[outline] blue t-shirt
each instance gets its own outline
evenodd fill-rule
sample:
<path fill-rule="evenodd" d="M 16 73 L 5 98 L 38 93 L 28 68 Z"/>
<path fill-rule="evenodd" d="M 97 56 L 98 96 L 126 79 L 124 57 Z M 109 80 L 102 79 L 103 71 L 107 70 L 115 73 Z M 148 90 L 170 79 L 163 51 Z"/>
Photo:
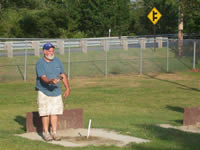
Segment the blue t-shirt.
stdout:
<path fill-rule="evenodd" d="M 41 79 L 41 76 L 45 75 L 48 79 L 52 79 L 55 78 L 59 79 L 59 75 L 64 73 L 64 69 L 63 65 L 59 59 L 55 57 L 51 62 L 46 62 L 43 57 L 37 61 L 36 68 L 36 76 L 37 74 L 36 81 L 36 89 L 37 89 L 44 93 L 45 95 L 50 96 L 56 96 L 61 95 L 61 93 L 60 82 L 55 85 L 53 84 L 48 84 L 44 83 Z"/>

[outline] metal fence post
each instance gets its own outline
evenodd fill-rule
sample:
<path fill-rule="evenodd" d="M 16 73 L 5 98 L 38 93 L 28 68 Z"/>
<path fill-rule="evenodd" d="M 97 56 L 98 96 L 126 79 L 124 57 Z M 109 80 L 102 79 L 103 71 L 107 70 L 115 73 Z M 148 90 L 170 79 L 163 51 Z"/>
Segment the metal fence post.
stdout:
<path fill-rule="evenodd" d="M 68 41 L 68 79 L 70 79 L 70 62 L 71 64 L 70 59 L 70 53 L 71 49 L 70 46 L 71 48 L 70 41 L 69 39 Z"/>
<path fill-rule="evenodd" d="M 168 57 L 169 59 L 169 54 L 168 49 L 169 51 L 168 47 L 169 49 L 169 40 L 167 38 L 167 54 L 166 67 L 166 72 L 170 71 L 169 70 L 168 66 L 169 68 L 169 62 Z"/>
<path fill-rule="evenodd" d="M 24 69 L 24 81 L 28 80 L 27 79 L 27 43 L 25 42 L 26 47 L 25 52 L 25 56 Z"/>
<path fill-rule="evenodd" d="M 107 79 L 107 72 L 108 74 L 107 69 L 107 53 L 109 50 L 109 48 L 107 40 L 105 40 L 105 44 L 106 46 L 105 47 L 107 48 L 104 48 L 105 52 L 105 75 Z"/>
<path fill-rule="evenodd" d="M 197 68 L 196 67 L 196 41 L 194 41 L 194 45 L 193 58 L 193 69 Z"/>
<path fill-rule="evenodd" d="M 140 74 L 144 73 L 143 72 L 143 68 L 142 59 L 143 56 L 142 55 L 142 46 L 143 48 L 141 41 L 140 44 Z"/>

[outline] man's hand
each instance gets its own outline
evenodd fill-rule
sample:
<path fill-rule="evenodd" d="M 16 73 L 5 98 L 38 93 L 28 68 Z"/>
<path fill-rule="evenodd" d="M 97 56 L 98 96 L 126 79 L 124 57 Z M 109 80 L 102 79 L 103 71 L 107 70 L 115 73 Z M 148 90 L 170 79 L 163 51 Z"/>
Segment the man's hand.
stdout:
<path fill-rule="evenodd" d="M 61 74 L 57 76 L 61 79 L 59 80 L 63 80 L 65 78 L 65 74 Z"/>
<path fill-rule="evenodd" d="M 54 79 L 49 79 L 44 75 L 42 76 L 41 77 L 42 81 L 46 83 L 47 84 L 54 84 L 54 85 L 58 83 L 59 81 L 60 83 L 60 79 L 52 78 Z"/>
<path fill-rule="evenodd" d="M 70 90 L 71 89 L 67 88 L 64 93 L 64 98 L 68 97 L 70 94 Z"/>
<path fill-rule="evenodd" d="M 50 82 L 50 84 L 56 84 L 61 80 L 59 79 L 53 78 L 55 79 L 51 79 Z"/>
<path fill-rule="evenodd" d="M 67 77 L 65 74 L 60 74 L 59 76 L 61 81 L 62 80 L 66 89 L 64 93 L 64 98 L 68 97 L 70 94 L 70 89 Z"/>

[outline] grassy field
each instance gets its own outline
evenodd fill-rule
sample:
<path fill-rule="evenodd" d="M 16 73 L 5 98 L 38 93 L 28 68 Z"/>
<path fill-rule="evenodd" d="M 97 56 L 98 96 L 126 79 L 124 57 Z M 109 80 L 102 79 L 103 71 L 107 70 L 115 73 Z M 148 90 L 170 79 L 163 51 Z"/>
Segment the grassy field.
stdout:
<path fill-rule="evenodd" d="M 200 134 L 188 133 L 173 129 L 166 129 L 158 127 L 157 124 L 170 124 L 178 126 L 181 126 L 183 122 L 183 113 L 185 107 L 196 107 L 200 105 L 199 96 L 200 98 L 200 86 L 199 82 L 200 78 L 200 73 L 188 72 L 190 71 L 173 74 L 135 75 L 120 75 L 104 77 L 92 77 L 94 78 L 75 77 L 70 79 L 71 91 L 70 97 L 64 101 L 66 109 L 79 108 L 84 108 L 84 126 L 86 129 L 89 119 L 92 119 L 92 128 L 103 128 L 110 129 L 121 132 L 123 134 L 151 140 L 151 143 L 141 144 L 132 143 L 122 148 L 111 146 L 103 146 L 97 147 L 91 146 L 83 148 L 67 148 L 38 141 L 33 141 L 13 135 L 27 132 L 25 124 L 26 120 L 26 112 L 37 111 L 37 101 L 36 103 L 37 94 L 34 90 L 34 81 L 23 82 L 19 81 L 14 81 L 6 83 L 0 83 L 0 150 L 62 150 L 66 149 L 71 150 L 135 150 L 199 150 L 200 144 Z"/>

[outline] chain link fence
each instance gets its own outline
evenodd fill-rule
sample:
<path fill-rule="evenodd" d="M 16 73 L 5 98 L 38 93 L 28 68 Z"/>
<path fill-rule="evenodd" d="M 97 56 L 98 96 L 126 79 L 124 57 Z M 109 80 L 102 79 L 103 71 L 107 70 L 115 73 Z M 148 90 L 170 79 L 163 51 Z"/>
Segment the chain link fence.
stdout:
<path fill-rule="evenodd" d="M 36 76 L 35 73 L 35 65 L 37 60 L 43 56 L 42 49 L 42 45 L 47 42 L 51 42 L 56 45 L 55 54 L 64 64 L 65 71 L 69 78 L 79 76 L 105 76 L 121 74 L 141 74 L 175 72 L 186 71 L 199 68 L 200 66 L 199 62 L 200 58 L 200 40 L 190 40 L 188 39 L 180 41 L 176 39 L 161 38 L 157 38 L 155 44 L 153 38 L 104 38 L 102 39 L 67 39 L 57 42 L 54 40 L 45 41 L 45 40 L 39 42 L 38 51 L 31 46 L 30 45 L 31 41 L 20 41 L 20 45 L 18 42 L 18 48 L 16 48 L 17 42 L 13 42 L 10 46 L 12 51 L 10 56 L 8 49 L 3 49 L 3 47 L 10 47 L 3 42 L 0 43 L 0 82 L 17 81 L 35 81 Z"/>

